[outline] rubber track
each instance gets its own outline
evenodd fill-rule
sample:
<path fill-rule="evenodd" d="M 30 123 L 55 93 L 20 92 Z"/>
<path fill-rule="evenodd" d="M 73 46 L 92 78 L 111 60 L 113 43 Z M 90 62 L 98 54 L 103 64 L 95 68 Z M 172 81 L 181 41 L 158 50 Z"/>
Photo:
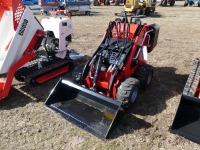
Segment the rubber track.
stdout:
<path fill-rule="evenodd" d="M 183 91 L 183 95 L 192 96 L 194 97 L 200 80 L 200 60 L 198 59 L 196 59 L 193 64 L 191 72 L 188 78 L 185 86 Z"/>
<path fill-rule="evenodd" d="M 43 60 L 39 58 L 39 59 L 34 60 L 28 63 L 23 67 L 18 70 L 15 75 L 19 77 L 25 77 L 24 81 L 29 84 L 30 82 L 31 84 L 31 80 L 32 80 L 43 75 L 45 75 L 45 73 L 47 73 L 51 72 L 55 70 L 63 67 L 69 63 L 72 62 L 70 59 L 57 59 L 56 61 L 54 60 L 49 62 L 45 62 L 47 63 L 43 68 L 39 69 L 37 68 L 38 64 L 38 61 L 42 61 Z"/>

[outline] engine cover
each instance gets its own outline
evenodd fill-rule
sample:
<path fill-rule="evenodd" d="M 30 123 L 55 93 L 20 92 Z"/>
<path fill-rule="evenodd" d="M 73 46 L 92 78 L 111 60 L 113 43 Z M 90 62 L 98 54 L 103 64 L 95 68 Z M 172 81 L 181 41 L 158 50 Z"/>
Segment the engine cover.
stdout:
<path fill-rule="evenodd" d="M 44 31 L 52 31 L 55 39 L 58 39 L 58 49 L 56 49 L 57 52 L 64 51 L 68 50 L 67 49 L 68 44 L 71 40 L 72 28 L 72 22 L 70 18 L 68 17 L 64 18 L 58 17 L 56 18 L 52 17 L 50 18 L 46 18 L 41 21 L 42 26 L 44 27 Z M 57 40 L 54 40 L 54 42 L 57 42 Z"/>

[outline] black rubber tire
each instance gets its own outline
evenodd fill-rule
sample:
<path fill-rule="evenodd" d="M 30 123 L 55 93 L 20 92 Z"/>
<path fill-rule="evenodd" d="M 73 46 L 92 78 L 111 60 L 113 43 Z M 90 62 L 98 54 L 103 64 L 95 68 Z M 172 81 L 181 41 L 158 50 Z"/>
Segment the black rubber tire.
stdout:
<path fill-rule="evenodd" d="M 101 4 L 96 0 L 94 0 L 93 3 L 94 6 L 99 6 Z"/>
<path fill-rule="evenodd" d="M 200 0 L 199 0 L 197 4 L 198 4 L 198 7 L 200 7 Z"/>
<path fill-rule="evenodd" d="M 40 84 L 35 80 L 35 79 L 31 79 L 29 83 L 30 86 L 36 86 Z"/>
<path fill-rule="evenodd" d="M 151 16 L 152 10 L 151 12 L 151 8 L 146 8 L 145 15 L 147 16 Z"/>
<path fill-rule="evenodd" d="M 166 5 L 167 7 L 167 0 L 162 0 L 161 2 L 161 6 L 165 7 Z"/>
<path fill-rule="evenodd" d="M 119 6 L 120 2 L 120 0 L 115 0 L 115 1 L 114 5 L 117 6 Z"/>
<path fill-rule="evenodd" d="M 72 16 L 72 12 L 69 12 L 69 15 Z"/>
<path fill-rule="evenodd" d="M 184 7 L 188 6 L 188 3 L 184 3 Z"/>
<path fill-rule="evenodd" d="M 110 5 L 110 1 L 109 0 L 105 0 L 104 3 L 104 5 Z"/>
<path fill-rule="evenodd" d="M 175 4 L 175 0 L 171 0 L 170 5 L 170 6 L 174 6 Z"/>
<path fill-rule="evenodd" d="M 142 64 L 144 65 L 139 66 L 135 74 L 135 78 L 137 78 L 140 82 L 141 88 L 145 88 L 150 85 L 151 82 L 153 77 L 153 66 L 146 64 Z"/>
<path fill-rule="evenodd" d="M 24 77 L 18 76 L 16 75 L 14 76 L 17 81 L 24 82 Z"/>
<path fill-rule="evenodd" d="M 194 2 L 189 1 L 189 6 L 191 6 L 195 3 Z"/>
<path fill-rule="evenodd" d="M 90 11 L 86 11 L 85 14 L 85 15 L 89 16 L 90 15 Z"/>
<path fill-rule="evenodd" d="M 77 65 L 74 69 L 72 73 L 72 79 L 74 83 L 79 84 L 81 83 L 81 78 L 85 64 L 81 64 Z"/>
<path fill-rule="evenodd" d="M 117 95 L 116 93 L 117 100 L 121 101 L 122 103 L 122 107 L 125 108 L 131 107 L 131 106 L 136 100 L 138 96 L 140 84 L 138 79 L 131 77 L 130 77 L 126 79 L 122 82 L 121 83 L 117 90 Z"/>
<path fill-rule="evenodd" d="M 143 10 L 140 9 L 136 10 L 136 14 L 135 15 L 137 16 L 142 15 L 142 11 Z"/>

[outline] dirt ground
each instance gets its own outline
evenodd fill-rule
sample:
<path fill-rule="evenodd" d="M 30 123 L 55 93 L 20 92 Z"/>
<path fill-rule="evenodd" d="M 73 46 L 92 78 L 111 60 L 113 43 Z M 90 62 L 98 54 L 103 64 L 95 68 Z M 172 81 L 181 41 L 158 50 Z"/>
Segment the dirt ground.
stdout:
<path fill-rule="evenodd" d="M 195 150 L 200 149 L 199 145 L 169 132 L 169 129 L 171 125 L 179 103 L 181 94 L 191 68 L 194 59 L 200 56 L 199 43 L 200 27 L 199 29 L 200 19 L 200 8 L 195 6 L 189 7 L 182 7 L 184 2 L 177 2 L 175 7 L 157 7 L 158 16 L 151 18 L 143 18 L 141 22 L 160 24 L 160 31 L 158 45 L 149 56 L 149 63 L 155 67 L 153 82 L 148 90 L 141 92 L 138 100 L 132 108 L 131 113 L 126 115 L 111 133 L 111 139 L 105 141 L 101 140 L 70 123 L 57 115 L 45 109 L 44 102 L 47 97 L 59 78 L 57 78 L 39 86 L 31 87 L 20 82 L 14 81 L 8 98 L 0 102 L 0 149 L 4 150 L 9 149 L 63 149 L 71 150 L 76 149 L 131 149 L 137 150 L 142 149 L 146 150 L 151 149 L 173 149 L 180 150 L 184 149 L 191 150 Z M 72 16 L 74 28 L 73 41 L 68 48 L 85 54 L 91 56 L 100 43 L 104 32 L 107 26 L 109 21 L 115 19 L 114 13 L 122 10 L 124 6 L 102 6 L 96 7 L 92 6 L 92 12 L 91 16 Z M 41 19 L 40 13 L 35 13 L 37 18 Z M 35 102 L 36 99 L 40 102 Z"/>

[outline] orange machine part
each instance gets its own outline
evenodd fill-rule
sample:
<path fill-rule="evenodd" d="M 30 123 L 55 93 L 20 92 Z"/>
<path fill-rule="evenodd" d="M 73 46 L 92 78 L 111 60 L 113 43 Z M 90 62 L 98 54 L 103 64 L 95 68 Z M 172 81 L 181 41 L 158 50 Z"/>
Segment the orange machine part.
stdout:
<path fill-rule="evenodd" d="M 195 97 L 196 97 L 200 98 L 200 82 L 199 80 L 198 86 L 195 93 Z"/>
<path fill-rule="evenodd" d="M 36 54 L 35 55 L 34 50 L 35 44 L 36 46 L 40 38 L 45 36 L 45 35 L 44 31 L 40 30 L 37 30 L 37 31 L 33 37 L 26 50 L 24 53 L 24 54 L 16 63 L 11 66 L 9 70 L 6 78 L 4 79 L 6 80 L 0 80 L 0 100 L 1 100 L 6 97 L 8 96 L 10 89 L 12 84 L 13 78 L 17 69 L 18 69 L 25 64 L 34 58 L 35 58 Z"/>
<path fill-rule="evenodd" d="M 64 66 L 66 67 L 63 67 L 53 71 L 53 72 L 48 73 L 40 77 L 36 78 L 36 82 L 41 84 L 42 83 L 43 83 L 53 78 L 65 73 L 69 70 L 69 66 Z"/>

